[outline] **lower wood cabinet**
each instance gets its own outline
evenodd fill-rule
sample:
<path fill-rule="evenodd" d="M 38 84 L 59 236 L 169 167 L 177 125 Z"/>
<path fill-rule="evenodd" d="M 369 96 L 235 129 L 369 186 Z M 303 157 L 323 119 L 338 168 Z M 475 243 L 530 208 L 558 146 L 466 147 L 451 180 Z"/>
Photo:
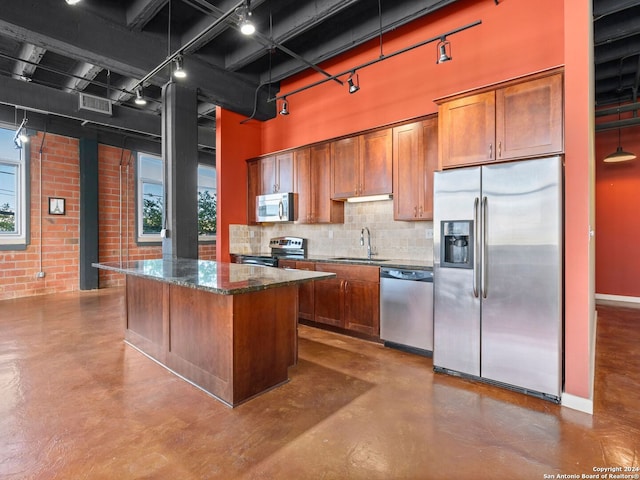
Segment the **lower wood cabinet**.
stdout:
<path fill-rule="evenodd" d="M 307 261 L 280 260 L 278 265 L 282 268 L 294 268 L 302 270 L 312 270 L 336 273 L 335 278 L 305 283 L 298 285 L 298 317 L 305 320 L 364 334 L 370 337 L 379 337 L 379 309 L 380 295 L 379 266 L 348 265 Z"/>
<path fill-rule="evenodd" d="M 316 263 L 315 267 L 316 271 L 320 271 L 336 273 L 337 277 L 333 279 L 329 279 L 315 282 L 314 295 L 314 321 L 377 337 L 379 336 L 379 267 L 354 265 L 343 265 L 327 263 Z"/>

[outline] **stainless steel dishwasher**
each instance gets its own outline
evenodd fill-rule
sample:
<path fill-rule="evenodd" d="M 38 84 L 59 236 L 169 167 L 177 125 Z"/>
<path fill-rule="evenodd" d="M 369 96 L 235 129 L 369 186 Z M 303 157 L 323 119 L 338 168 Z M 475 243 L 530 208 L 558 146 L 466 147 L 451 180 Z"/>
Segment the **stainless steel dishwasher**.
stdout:
<path fill-rule="evenodd" d="M 390 268 L 380 268 L 380 336 L 386 346 L 392 347 L 424 355 L 431 356 L 433 348 L 433 272 L 425 270 L 414 270 Z"/>

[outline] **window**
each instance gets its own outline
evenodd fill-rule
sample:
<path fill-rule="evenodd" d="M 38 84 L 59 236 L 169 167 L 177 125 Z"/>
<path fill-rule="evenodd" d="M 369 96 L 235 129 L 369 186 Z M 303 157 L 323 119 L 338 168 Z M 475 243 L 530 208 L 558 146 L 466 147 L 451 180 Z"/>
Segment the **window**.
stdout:
<path fill-rule="evenodd" d="M 217 194 L 216 173 L 215 167 L 201 164 L 198 167 L 198 218 L 199 240 L 214 240 L 216 233 Z"/>
<path fill-rule="evenodd" d="M 164 202 L 163 173 L 163 163 L 161 158 L 146 154 L 139 154 L 137 167 L 138 177 L 138 217 L 138 241 L 142 242 L 149 241 L 160 241 L 160 235 L 162 227 Z"/>
<path fill-rule="evenodd" d="M 28 175 L 27 166 L 28 148 L 17 148 L 14 142 L 15 130 L 0 127 L 0 249 L 14 249 L 18 247 L 25 247 L 27 243 L 27 219 L 28 211 L 26 179 Z"/>
<path fill-rule="evenodd" d="M 163 225 L 163 202 L 164 196 L 163 173 L 163 163 L 160 157 L 147 154 L 138 154 L 138 242 L 148 241 L 155 242 L 161 241 L 160 233 Z M 199 240 L 204 241 L 215 241 L 216 229 L 217 192 L 215 167 L 209 165 L 199 164 L 198 169 L 198 218 Z"/>

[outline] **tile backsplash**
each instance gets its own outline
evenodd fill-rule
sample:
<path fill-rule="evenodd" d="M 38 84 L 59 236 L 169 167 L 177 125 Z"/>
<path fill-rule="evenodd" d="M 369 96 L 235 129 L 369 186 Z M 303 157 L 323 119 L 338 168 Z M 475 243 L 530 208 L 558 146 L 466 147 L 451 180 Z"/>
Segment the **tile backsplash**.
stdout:
<path fill-rule="evenodd" d="M 393 220 L 393 200 L 358 203 L 345 203 L 345 214 L 344 223 L 323 225 L 286 223 L 257 226 L 237 225 L 230 225 L 230 253 L 265 254 L 270 253 L 268 243 L 270 238 L 289 235 L 306 238 L 308 242 L 308 256 L 334 256 L 365 257 L 367 252 L 365 232 L 365 246 L 360 246 L 360 236 L 362 227 L 368 227 L 371 233 L 372 252 L 381 258 L 416 260 L 431 259 L 433 254 L 433 225 L 432 221 L 405 222 Z"/>

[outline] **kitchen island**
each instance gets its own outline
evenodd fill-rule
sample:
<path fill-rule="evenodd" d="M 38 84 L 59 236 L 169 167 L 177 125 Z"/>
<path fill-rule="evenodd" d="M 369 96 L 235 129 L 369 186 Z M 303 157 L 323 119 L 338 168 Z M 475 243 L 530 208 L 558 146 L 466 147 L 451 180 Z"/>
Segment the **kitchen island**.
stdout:
<path fill-rule="evenodd" d="M 232 407 L 288 381 L 288 367 L 297 363 L 298 284 L 336 276 L 329 273 L 292 270 L 190 259 L 158 260 L 92 264 L 97 268 L 119 272 L 126 276 L 124 338 L 127 343 L 179 376 Z"/>

